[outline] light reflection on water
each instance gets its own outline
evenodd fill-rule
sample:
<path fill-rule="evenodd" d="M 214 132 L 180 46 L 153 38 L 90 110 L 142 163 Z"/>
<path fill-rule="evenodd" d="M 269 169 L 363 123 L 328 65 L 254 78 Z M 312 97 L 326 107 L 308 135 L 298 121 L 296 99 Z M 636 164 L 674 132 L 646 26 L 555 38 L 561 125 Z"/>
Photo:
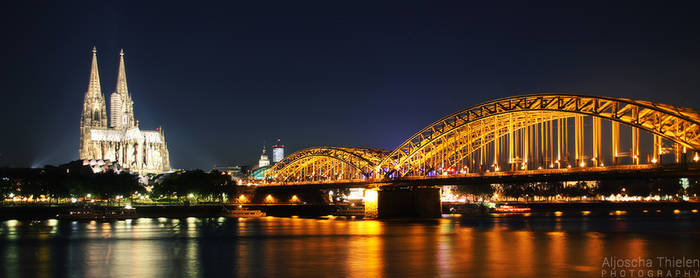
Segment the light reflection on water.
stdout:
<path fill-rule="evenodd" d="M 628 257 L 683 256 L 698 258 L 700 254 L 696 246 L 700 246 L 700 218 L 695 216 L 667 217 L 604 217 L 454 218 L 420 221 L 356 221 L 339 219 L 265 218 L 256 219 L 200 218 L 144 218 L 132 220 L 105 222 L 96 221 L 84 222 L 54 220 L 38 221 L 5 220 L 0 223 L 0 277 L 50 277 L 61 276 L 84 277 L 166 277 L 253 276 L 306 277 L 310 276 L 365 277 L 400 276 L 412 277 L 453 276 L 584 277 L 599 276 L 604 256 Z"/>

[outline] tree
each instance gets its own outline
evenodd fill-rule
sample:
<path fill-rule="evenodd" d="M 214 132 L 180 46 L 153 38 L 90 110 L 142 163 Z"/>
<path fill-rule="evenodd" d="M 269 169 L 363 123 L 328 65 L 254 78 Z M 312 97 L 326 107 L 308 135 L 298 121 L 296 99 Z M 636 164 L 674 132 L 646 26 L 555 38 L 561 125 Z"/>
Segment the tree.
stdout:
<path fill-rule="evenodd" d="M 697 194 L 700 194 L 700 181 L 698 177 L 692 177 L 694 178 L 689 178 L 689 186 L 686 191 L 689 196 L 697 197 Z"/>
<path fill-rule="evenodd" d="M 505 184 L 501 184 L 502 191 L 502 195 L 508 197 L 517 199 L 516 200 L 516 201 L 520 199 L 518 198 L 524 197 L 526 191 L 525 189 L 526 185 L 513 183 L 503 183 Z"/>
<path fill-rule="evenodd" d="M 466 185 L 461 185 L 457 186 L 457 190 L 456 191 L 462 194 L 475 196 L 482 197 L 486 198 L 492 195 L 496 191 L 494 186 L 488 183 L 478 183 L 474 184 Z"/>
<path fill-rule="evenodd" d="M 651 181 L 656 193 L 660 195 L 672 195 L 678 194 L 682 192 L 682 188 L 678 178 L 658 178 L 660 179 L 655 179 Z"/>
<path fill-rule="evenodd" d="M 622 188 L 624 188 L 624 184 L 619 180 L 610 180 L 606 179 L 604 180 L 600 180 L 598 183 L 598 187 L 596 191 L 597 195 L 605 196 L 616 195 L 621 193 Z"/>
<path fill-rule="evenodd" d="M 221 200 L 222 194 L 226 193 L 230 196 L 235 195 L 237 191 L 235 185 L 230 176 L 218 171 L 214 170 L 208 173 L 198 169 L 197 170 L 177 172 L 162 177 L 161 181 L 154 184 L 153 193 L 158 196 L 162 195 L 167 196 L 187 196 L 192 193 L 196 198 L 203 198 L 211 200 L 216 199 Z"/>
<path fill-rule="evenodd" d="M 627 180 L 627 184 L 624 188 L 626 193 L 631 196 L 642 196 L 642 197 L 651 195 L 652 191 L 652 187 L 649 180 L 641 179 L 633 179 L 631 180 Z"/>

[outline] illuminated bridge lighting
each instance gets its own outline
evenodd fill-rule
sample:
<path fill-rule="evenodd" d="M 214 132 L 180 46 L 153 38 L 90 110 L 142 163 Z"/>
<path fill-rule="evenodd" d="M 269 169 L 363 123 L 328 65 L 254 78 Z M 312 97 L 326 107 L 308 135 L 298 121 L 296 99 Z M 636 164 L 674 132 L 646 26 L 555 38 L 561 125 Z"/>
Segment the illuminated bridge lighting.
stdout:
<path fill-rule="evenodd" d="M 266 174 L 266 184 L 295 184 L 376 181 L 399 179 L 435 179 L 476 176 L 504 176 L 532 174 L 548 174 L 658 168 L 662 163 L 686 161 L 685 155 L 688 151 L 695 152 L 692 161 L 700 163 L 700 112 L 691 109 L 646 101 L 606 97 L 560 94 L 537 94 L 510 97 L 487 102 L 459 111 L 439 120 L 416 133 L 392 151 L 362 148 L 323 147 L 309 148 L 292 154 L 273 166 Z M 651 148 L 640 153 L 640 139 L 642 135 L 651 137 Z M 665 161 L 661 158 L 667 153 L 674 156 L 674 160 Z M 622 133 L 632 135 L 623 139 Z"/>

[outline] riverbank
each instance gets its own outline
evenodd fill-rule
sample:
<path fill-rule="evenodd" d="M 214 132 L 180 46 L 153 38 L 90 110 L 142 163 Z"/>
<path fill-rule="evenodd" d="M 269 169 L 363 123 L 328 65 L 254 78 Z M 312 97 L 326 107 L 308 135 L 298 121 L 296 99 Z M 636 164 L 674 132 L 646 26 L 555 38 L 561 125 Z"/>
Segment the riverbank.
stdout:
<path fill-rule="evenodd" d="M 558 216 L 565 215 L 569 216 L 574 215 L 597 215 L 624 214 L 641 215 L 650 213 L 655 214 L 665 214 L 698 213 L 700 210 L 700 202 L 616 202 L 593 201 L 589 202 L 510 202 L 496 204 L 501 205 L 506 204 L 510 206 L 521 208 L 530 208 L 529 213 L 533 213 L 539 215 L 553 215 Z M 476 204 L 443 204 L 442 209 L 444 213 L 460 214 L 472 216 L 489 215 L 490 211 L 484 207 Z"/>
<path fill-rule="evenodd" d="M 171 218 L 192 217 L 217 217 L 225 215 L 225 209 L 232 210 L 242 208 L 237 205 L 225 204 L 209 204 L 207 205 L 168 205 L 146 206 L 135 206 L 130 214 L 134 218 L 167 217 Z M 69 214 L 71 211 L 89 209 L 91 206 L 73 205 L 50 205 L 41 206 L 22 205 L 18 206 L 8 206 L 0 207 L 0 220 L 5 219 L 31 220 L 52 219 Z M 333 214 L 336 210 L 336 207 L 331 205 L 247 205 L 242 207 L 243 209 L 254 210 L 259 210 L 271 216 L 287 217 L 292 216 L 315 217 Z M 119 211 L 124 210 L 124 206 L 98 206 L 100 210 L 110 210 Z"/>
<path fill-rule="evenodd" d="M 509 205 L 513 206 L 530 208 L 532 213 L 543 214 L 556 214 L 572 215 L 583 214 L 600 215 L 613 213 L 636 214 L 654 213 L 659 214 L 697 213 L 700 209 L 700 202 L 582 202 L 570 203 L 510 202 Z M 227 204 L 207 204 L 205 205 L 151 205 L 134 207 L 132 217 L 139 218 L 168 217 L 172 218 L 191 217 L 218 217 L 223 215 L 224 207 L 229 210 L 239 209 L 239 205 Z M 252 210 L 259 210 L 269 216 L 286 217 L 294 216 L 305 217 L 314 217 L 343 214 L 348 205 L 264 205 L 246 205 L 241 208 Z M 68 214 L 73 210 L 86 208 L 86 206 L 78 205 L 49 205 L 41 206 L 22 205 L 18 206 L 6 206 L 0 207 L 0 219 L 23 219 L 32 220 L 51 219 Z M 489 211 L 474 204 L 442 204 L 443 214 L 489 215 Z M 123 206 L 100 206 L 101 209 L 124 210 Z"/>
<path fill-rule="evenodd" d="M 602 202 L 558 203 L 540 203 L 510 202 L 509 205 L 517 206 L 528 207 L 534 212 L 544 212 L 563 211 L 561 212 L 588 210 L 586 211 L 609 210 L 630 211 L 659 210 L 663 211 L 686 210 L 700 209 L 700 202 L 670 202 Z"/>

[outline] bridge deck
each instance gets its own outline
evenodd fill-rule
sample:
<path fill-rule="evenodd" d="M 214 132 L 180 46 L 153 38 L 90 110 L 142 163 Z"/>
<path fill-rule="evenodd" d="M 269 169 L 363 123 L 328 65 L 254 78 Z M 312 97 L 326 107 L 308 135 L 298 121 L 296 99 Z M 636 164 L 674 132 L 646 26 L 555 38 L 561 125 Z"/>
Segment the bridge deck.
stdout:
<path fill-rule="evenodd" d="M 637 179 L 679 177 L 689 177 L 700 176 L 700 165 L 684 165 L 662 166 L 647 164 L 645 165 L 628 165 L 597 167 L 552 169 L 547 169 L 470 173 L 422 177 L 406 177 L 395 179 L 367 179 L 305 182 L 272 183 L 258 185 L 264 187 L 275 187 L 286 188 L 300 186 L 318 188 L 366 188 L 378 186 L 441 186 L 486 183 L 530 182 L 545 181 L 567 181 L 613 179 Z"/>

